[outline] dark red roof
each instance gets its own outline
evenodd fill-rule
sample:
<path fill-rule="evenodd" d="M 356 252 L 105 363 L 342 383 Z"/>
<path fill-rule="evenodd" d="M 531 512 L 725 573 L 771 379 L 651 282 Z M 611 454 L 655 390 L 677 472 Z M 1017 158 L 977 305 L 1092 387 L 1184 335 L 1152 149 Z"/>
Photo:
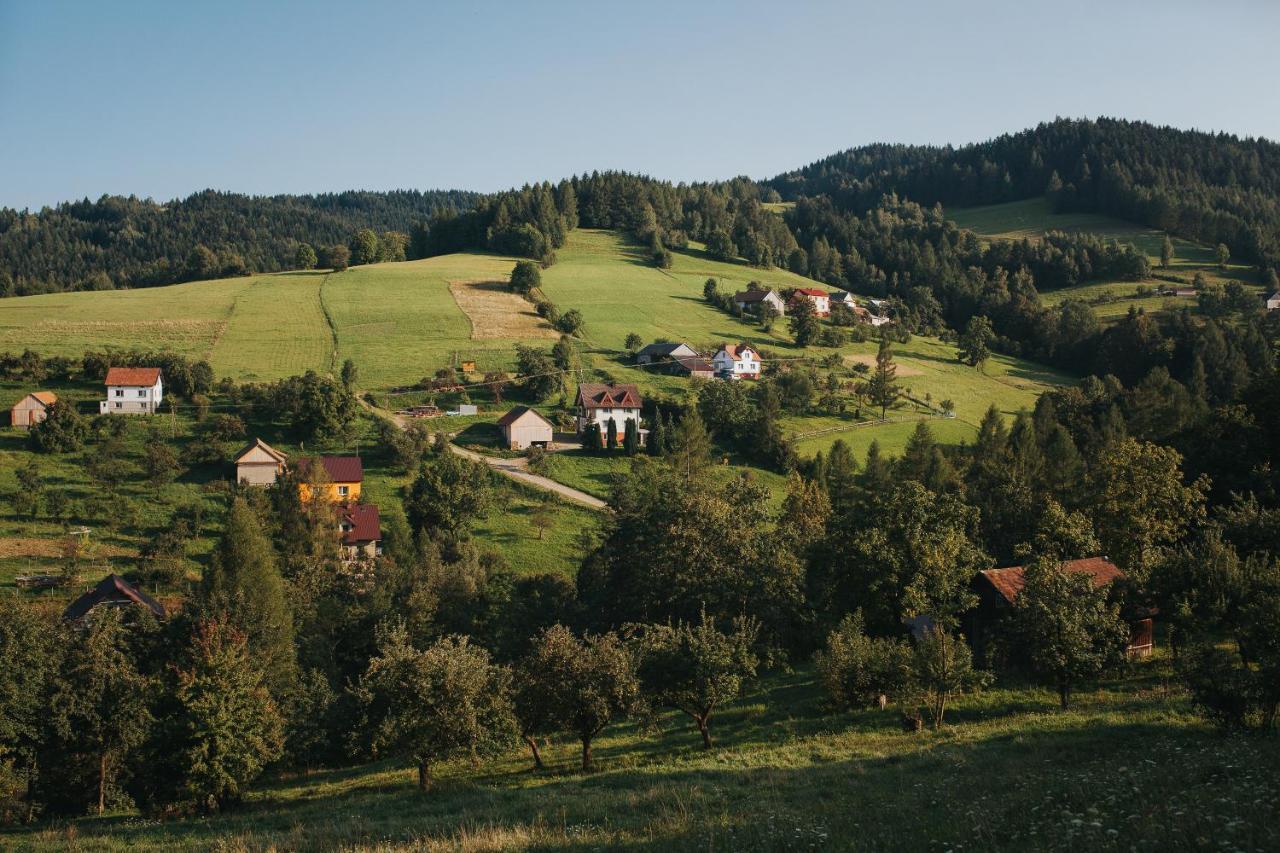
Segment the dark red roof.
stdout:
<path fill-rule="evenodd" d="M 78 598 L 64 610 L 63 619 L 70 621 L 80 620 L 95 607 L 102 604 L 122 605 L 134 604 L 148 608 L 158 618 L 165 618 L 166 612 L 163 606 L 118 575 L 110 574 L 105 577 L 91 590 Z"/>
<path fill-rule="evenodd" d="M 369 542 L 380 541 L 381 537 L 379 512 L 377 506 L 370 504 L 350 504 L 336 506 L 335 511 L 339 523 L 342 528 L 342 542 L 346 545 L 356 545 Z"/>
<path fill-rule="evenodd" d="M 134 386 L 147 387 L 154 386 L 161 375 L 161 369 L 157 367 L 110 367 L 107 372 L 104 384 L 108 386 Z"/>
<path fill-rule="evenodd" d="M 642 404 L 637 386 L 633 384 L 582 383 L 578 390 L 578 404 L 587 409 L 604 408 L 640 408 Z"/>
<path fill-rule="evenodd" d="M 331 481 L 337 483 L 361 483 L 363 478 L 362 463 L 360 457 L 354 456 L 322 456 L 318 458 Z M 299 460 L 300 465 L 307 466 L 313 463 L 313 458 Z"/>
<path fill-rule="evenodd" d="M 1092 575 L 1095 587 L 1102 587 L 1124 576 L 1123 572 L 1113 563 L 1104 557 L 1093 557 L 1063 562 L 1061 567 L 1068 572 L 1083 572 Z M 1013 603 L 1025 585 L 1025 571 L 1023 566 L 1010 567 L 987 570 L 980 573 L 1009 603 Z"/>
<path fill-rule="evenodd" d="M 734 345 L 726 344 L 722 346 L 722 350 L 731 358 L 735 360 L 742 358 L 741 351 L 749 351 L 754 355 L 758 355 L 757 351 L 749 345 L 744 343 Z"/>

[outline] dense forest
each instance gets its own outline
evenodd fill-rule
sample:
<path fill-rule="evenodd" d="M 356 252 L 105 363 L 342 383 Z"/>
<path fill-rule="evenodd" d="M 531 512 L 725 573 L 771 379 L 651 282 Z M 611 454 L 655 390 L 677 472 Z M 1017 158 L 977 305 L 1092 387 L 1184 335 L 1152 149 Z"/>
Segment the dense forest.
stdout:
<path fill-rule="evenodd" d="M 261 197 L 207 190 L 181 200 L 162 204 L 134 197 L 104 196 L 97 201 L 81 200 L 34 212 L 0 209 L 0 295 L 23 295 L 46 292 L 153 286 L 188 280 L 294 268 L 300 243 L 320 247 L 346 243 L 357 229 L 404 231 L 442 211 L 466 210 L 476 202 L 478 194 L 459 191 L 344 192 L 314 195 Z"/>
<path fill-rule="evenodd" d="M 839 210 L 863 213 L 875 207 L 886 194 L 894 193 L 922 204 L 960 207 L 1001 203 L 1048 194 L 1058 211 L 1095 211 L 1146 224 L 1198 242 L 1227 244 L 1235 255 L 1272 268 L 1280 261 L 1280 144 L 1263 139 L 1242 139 L 1228 134 L 1178 130 L 1139 122 L 1102 118 L 1095 121 L 1059 119 L 1025 131 L 958 148 L 943 146 L 871 145 L 844 151 L 765 182 L 787 199 L 828 195 Z"/>

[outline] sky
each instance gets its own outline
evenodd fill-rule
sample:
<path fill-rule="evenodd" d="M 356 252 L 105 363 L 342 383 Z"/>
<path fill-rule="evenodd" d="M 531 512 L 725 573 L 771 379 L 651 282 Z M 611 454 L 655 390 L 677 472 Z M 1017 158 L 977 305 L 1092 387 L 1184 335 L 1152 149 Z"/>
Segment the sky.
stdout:
<path fill-rule="evenodd" d="M 1057 2 L 995 0 L 650 2 L 254 2 L 0 0 L 0 207 L 33 208 L 116 193 L 167 200 L 209 188 L 255 194 L 302 193 L 349 189 L 452 188 L 490 191 L 597 169 L 625 169 L 675 181 L 771 176 L 849 147 L 874 142 L 964 144 L 1061 117 L 1113 116 L 1280 140 L 1280 3 L 1273 0 L 1129 0 Z"/>

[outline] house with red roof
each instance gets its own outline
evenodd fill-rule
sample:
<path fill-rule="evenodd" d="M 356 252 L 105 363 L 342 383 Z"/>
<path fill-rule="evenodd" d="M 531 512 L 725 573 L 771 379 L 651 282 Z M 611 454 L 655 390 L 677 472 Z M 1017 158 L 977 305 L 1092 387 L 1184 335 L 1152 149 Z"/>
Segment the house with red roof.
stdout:
<path fill-rule="evenodd" d="M 158 409 L 163 397 L 163 382 L 161 369 L 157 367 L 110 367 L 104 381 L 107 388 L 107 399 L 100 401 L 100 414 L 154 414 Z"/>
<path fill-rule="evenodd" d="M 635 384 L 581 383 L 574 403 L 577 410 L 576 423 L 577 433 L 582 434 L 591 424 L 598 425 L 602 437 L 607 436 L 609 421 L 613 422 L 620 442 L 625 434 L 627 421 L 635 421 L 640 443 L 644 445 L 648 431 L 641 428 L 641 411 L 643 400 Z"/>
<path fill-rule="evenodd" d="M 978 655 L 987 656 L 994 652 L 993 643 L 1000 632 L 1001 623 L 1007 620 L 1019 595 L 1026 585 L 1025 566 L 1014 566 L 987 570 L 977 573 L 969 587 L 978 599 L 978 604 L 966 615 L 964 632 Z M 1095 588 L 1102 589 L 1125 577 L 1124 573 L 1106 557 L 1092 557 L 1061 562 L 1062 569 L 1069 573 L 1082 573 L 1090 576 Z M 1153 611 L 1149 609 L 1129 614 L 1130 636 L 1127 652 L 1132 657 L 1145 657 L 1150 655 L 1153 647 Z M 1005 649 L 1006 654 L 1017 652 L 1012 649 Z"/>
<path fill-rule="evenodd" d="M 334 503 L 346 503 L 359 500 L 363 477 L 362 462 L 359 456 L 322 456 L 313 458 L 298 459 L 298 469 L 302 474 L 302 480 L 298 484 L 301 498 L 305 501 L 311 499 L 312 483 L 322 490 L 324 497 Z"/>
<path fill-rule="evenodd" d="M 761 371 L 761 354 L 748 344 L 739 344 L 723 344 L 712 358 L 711 362 L 717 376 L 728 379 L 758 379 Z"/>
<path fill-rule="evenodd" d="M 341 557 L 348 562 L 355 562 L 375 558 L 381 554 L 381 536 L 379 510 L 375 505 L 354 503 L 335 506 L 334 510 L 340 533 Z"/>
<path fill-rule="evenodd" d="M 813 305 L 815 314 L 820 317 L 828 317 L 830 313 L 830 294 L 826 291 L 819 288 L 798 288 L 793 293 L 790 300 L 790 305 L 795 305 L 807 299 Z"/>

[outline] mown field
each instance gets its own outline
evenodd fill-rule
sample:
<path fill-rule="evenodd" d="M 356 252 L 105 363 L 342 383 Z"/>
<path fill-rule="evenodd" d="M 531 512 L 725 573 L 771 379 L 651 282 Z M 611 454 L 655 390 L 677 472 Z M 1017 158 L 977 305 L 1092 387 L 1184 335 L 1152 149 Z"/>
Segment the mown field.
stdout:
<path fill-rule="evenodd" d="M 1165 232 L 1101 214 L 1087 213 L 1053 213 L 1046 198 L 1041 197 L 1022 201 L 981 207 L 947 209 L 947 218 L 987 239 L 1039 239 L 1046 231 L 1085 232 L 1126 243 L 1131 243 L 1151 259 L 1153 273 L 1175 276 L 1189 284 L 1198 272 L 1209 282 L 1241 281 L 1262 294 L 1262 285 L 1254 269 L 1246 264 L 1231 262 L 1224 271 L 1216 263 L 1215 248 L 1174 237 L 1175 258 L 1167 270 L 1158 267 Z M 1137 282 L 1092 282 L 1078 286 L 1041 293 L 1045 302 L 1051 305 L 1071 297 L 1093 302 L 1103 296 L 1115 300 L 1094 304 L 1095 313 L 1104 320 L 1113 320 L 1127 314 L 1130 305 L 1151 312 L 1196 305 L 1193 299 L 1152 296 L 1143 298 L 1133 297 Z M 1144 282 L 1156 288 L 1174 286 L 1173 282 L 1159 280 L 1153 277 Z"/>
<path fill-rule="evenodd" d="M 1125 676 L 1079 694 L 1072 710 L 1058 711 L 1053 693 L 1017 683 L 959 698 L 940 732 L 902 733 L 895 710 L 829 713 L 808 669 L 768 677 L 712 720 L 716 748 L 704 752 L 694 728 L 679 714 L 659 714 L 652 725 L 625 723 L 608 727 L 595 745 L 596 772 L 577 770 L 578 744 L 559 737 L 543 752 L 547 770 L 533 773 L 526 749 L 514 747 L 496 760 L 442 764 L 434 791 L 419 793 L 407 763 L 388 762 L 266 780 L 251 791 L 242 809 L 217 817 L 179 821 L 148 820 L 126 812 L 0 832 L 0 846 L 17 850 L 314 850 L 736 850 L 1014 851 L 1273 850 L 1280 846 L 1280 740 L 1221 736 L 1195 717 L 1182 694 L 1168 689 L 1169 665 L 1159 657 Z"/>

